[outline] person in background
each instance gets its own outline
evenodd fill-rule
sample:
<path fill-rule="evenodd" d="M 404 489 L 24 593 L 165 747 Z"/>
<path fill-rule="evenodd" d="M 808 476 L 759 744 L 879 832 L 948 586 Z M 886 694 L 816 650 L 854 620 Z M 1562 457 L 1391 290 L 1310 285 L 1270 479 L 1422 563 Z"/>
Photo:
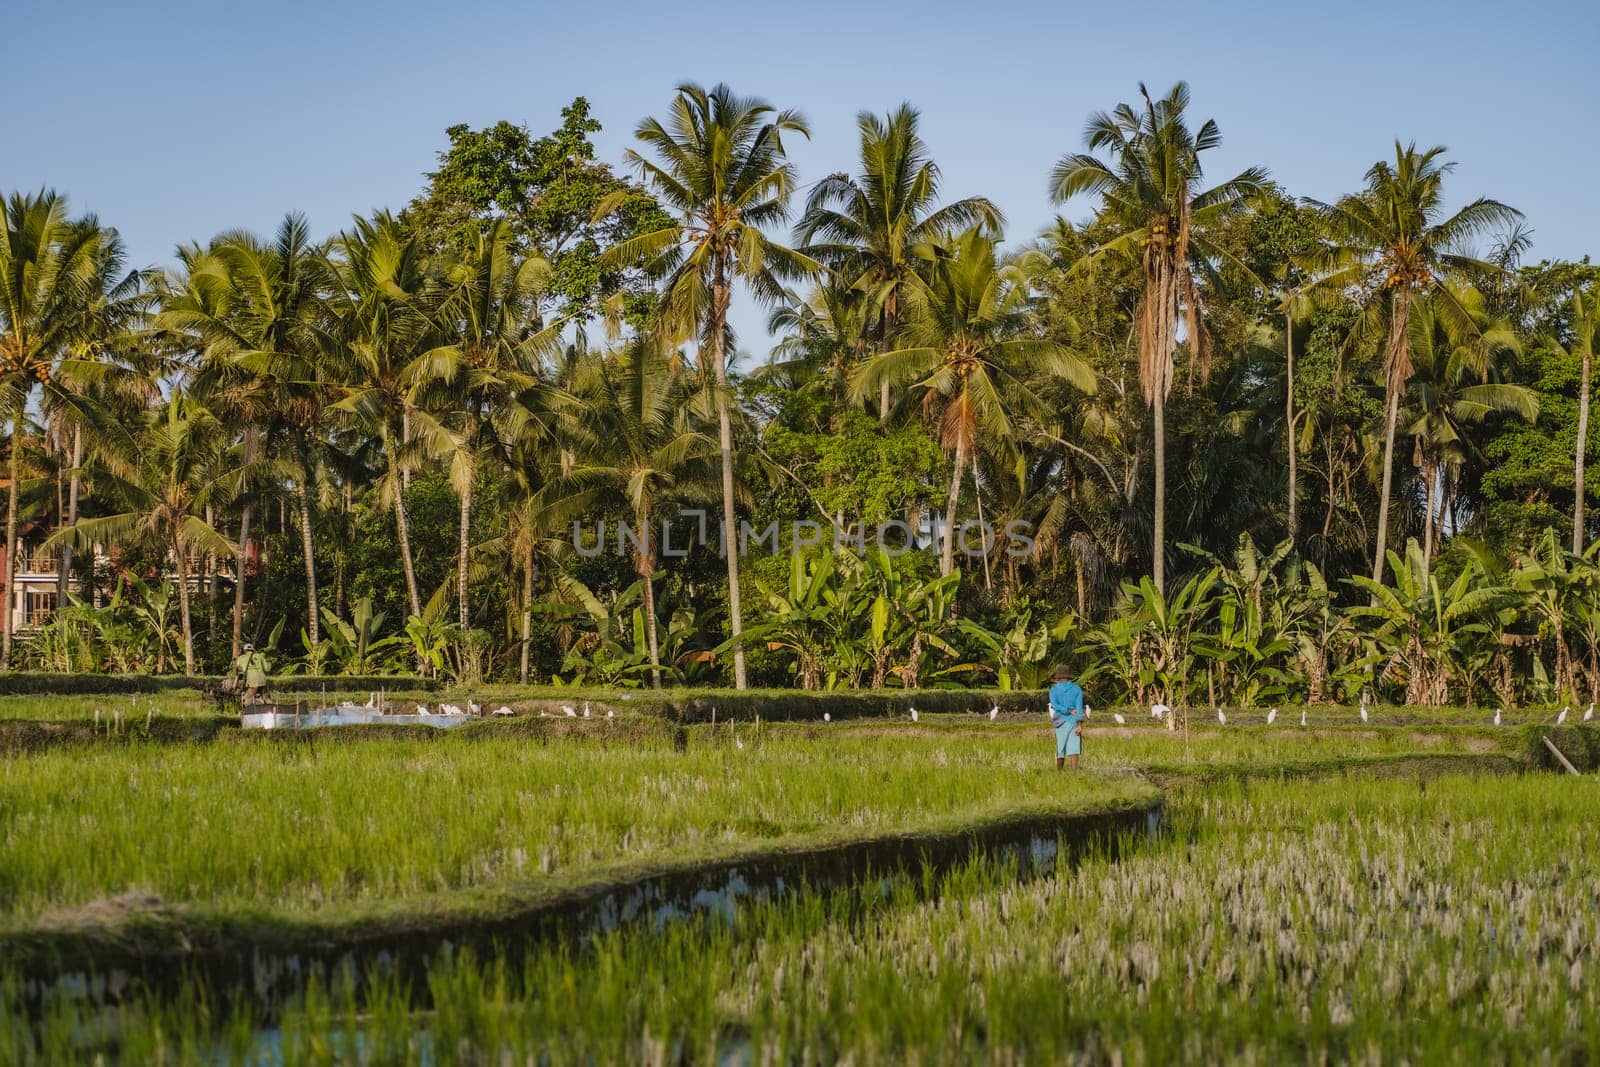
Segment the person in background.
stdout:
<path fill-rule="evenodd" d="M 241 654 L 232 663 L 232 670 L 235 676 L 242 685 L 242 705 L 246 707 L 258 703 L 267 685 L 267 661 L 264 653 L 255 650 L 253 644 L 245 643 Z"/>
<path fill-rule="evenodd" d="M 1049 689 L 1049 710 L 1056 743 L 1056 763 L 1058 771 L 1064 768 L 1067 758 L 1071 759 L 1072 767 L 1076 771 L 1081 747 L 1081 724 L 1085 716 L 1084 692 L 1071 678 L 1071 670 L 1064 665 L 1056 668 L 1054 684 Z"/>

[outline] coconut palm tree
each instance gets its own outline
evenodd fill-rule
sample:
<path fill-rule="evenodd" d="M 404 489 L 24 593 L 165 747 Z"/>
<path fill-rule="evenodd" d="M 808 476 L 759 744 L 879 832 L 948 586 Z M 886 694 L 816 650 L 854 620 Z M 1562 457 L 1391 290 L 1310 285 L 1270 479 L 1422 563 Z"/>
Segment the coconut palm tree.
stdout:
<path fill-rule="evenodd" d="M 400 450 L 412 403 L 411 394 L 420 363 L 438 340 L 434 319 L 441 290 L 428 267 L 423 243 L 389 214 L 381 211 L 371 219 L 356 219 L 353 229 L 336 238 L 333 271 L 338 283 L 329 304 L 343 361 L 336 390 L 344 395 L 333 407 L 349 412 L 379 440 L 387 473 L 379 491 L 392 499 L 410 615 L 421 616 L 422 607 L 417 584 L 404 497 Z"/>
<path fill-rule="evenodd" d="M 659 316 L 668 333 L 678 337 L 699 334 L 702 366 L 709 364 L 715 377 L 722 471 L 723 538 L 729 579 L 730 622 L 736 688 L 747 687 L 742 634 L 727 350 L 731 339 L 727 312 L 738 281 L 763 302 L 774 305 L 784 298 L 780 278 L 816 272 L 821 264 L 768 238 L 763 228 L 784 222 L 797 180 L 794 167 L 787 160 L 782 139 L 784 132 L 809 136 L 804 120 L 796 111 L 777 111 L 762 99 L 737 97 L 725 84 L 709 90 L 688 82 L 679 86 L 665 122 L 650 117 L 639 124 L 635 135 L 655 161 L 631 149 L 625 156 L 666 210 L 678 217 L 668 225 L 617 244 L 605 257 L 616 263 L 643 262 L 650 274 L 663 278 Z"/>
<path fill-rule="evenodd" d="M 1414 439 L 1426 493 L 1423 561 L 1431 566 L 1437 528 L 1442 527 L 1447 504 L 1454 496 L 1453 472 L 1470 458 L 1481 458 L 1466 428 L 1496 412 L 1511 413 L 1532 421 L 1538 414 L 1537 394 L 1523 386 L 1496 380 L 1497 358 L 1520 349 L 1514 331 L 1505 323 L 1492 321 L 1485 310 L 1483 295 L 1473 289 L 1452 287 L 1443 282 L 1413 307 L 1410 324 L 1413 371 L 1407 388 L 1407 431 Z M 1471 319 L 1466 323 L 1451 312 L 1440 315 L 1441 307 L 1466 310 Z"/>
<path fill-rule="evenodd" d="M 698 387 L 673 354 L 664 350 L 658 340 L 647 333 L 611 355 L 596 355 L 582 363 L 573 389 L 580 406 L 573 412 L 571 438 L 576 454 L 575 467 L 554 488 L 562 514 L 591 512 L 608 498 L 619 499 L 631 513 L 635 530 L 634 565 L 642 583 L 644 613 L 653 687 L 660 687 L 660 665 L 653 577 L 660 548 L 654 526 L 661 505 L 670 500 L 710 500 L 716 496 L 715 442 L 692 421 Z"/>
<path fill-rule="evenodd" d="M 1142 395 L 1152 411 L 1154 446 L 1154 510 L 1152 528 L 1152 574 L 1157 592 L 1164 592 L 1165 558 L 1166 449 L 1165 404 L 1175 377 L 1175 355 L 1182 323 L 1191 359 L 1203 375 L 1208 364 L 1202 281 L 1214 280 L 1215 267 L 1227 254 L 1208 238 L 1208 230 L 1262 190 L 1267 178 L 1265 170 L 1255 166 L 1216 186 L 1204 190 L 1201 154 L 1221 145 L 1220 129 L 1211 119 L 1192 132 L 1185 119 L 1190 97 L 1187 85 L 1180 81 L 1161 100 L 1154 100 L 1141 83 L 1142 110 L 1122 103 L 1111 113 L 1091 116 L 1084 138 L 1089 152 L 1068 154 L 1057 162 L 1050 179 L 1050 193 L 1058 204 L 1083 193 L 1100 197 L 1100 216 L 1114 227 L 1116 235 L 1089 251 L 1084 261 L 1109 256 L 1138 263 L 1142 283 L 1136 316 Z M 1106 152 L 1105 162 L 1092 153 Z"/>
<path fill-rule="evenodd" d="M 938 208 L 940 173 L 917 129 L 920 113 L 906 102 L 883 119 L 865 111 L 857 117 L 860 139 L 859 174 L 854 178 L 841 172 L 822 179 L 812 190 L 796 230 L 803 252 L 828 266 L 845 285 L 867 296 L 872 334 L 880 352 L 893 346 L 908 291 L 921 283 L 917 271 L 921 264 L 912 251 L 921 243 L 979 225 L 997 234 L 1004 225 L 1004 215 L 987 199 L 973 196 Z M 879 417 L 889 418 L 889 379 L 880 381 Z"/>
<path fill-rule="evenodd" d="M 1356 337 L 1381 336 L 1385 389 L 1384 447 L 1372 582 L 1380 585 L 1387 556 L 1388 517 L 1391 499 L 1394 448 L 1401 396 L 1412 373 L 1410 314 L 1420 298 L 1434 290 L 1442 275 L 1458 269 L 1493 274 L 1493 267 L 1463 253 L 1465 243 L 1521 219 L 1520 213 L 1497 201 L 1480 197 L 1449 216 L 1444 215 L 1443 182 L 1455 165 L 1445 160 L 1443 145 L 1423 150 L 1396 141 L 1394 162 L 1378 161 L 1366 172 L 1364 189 L 1330 204 L 1308 201 L 1318 212 L 1331 242 L 1330 270 L 1321 281 L 1329 291 L 1359 292 L 1365 316 Z M 1444 287 L 1434 313 L 1453 319 L 1467 334 L 1476 329 L 1469 311 L 1456 304 L 1450 288 Z"/>
<path fill-rule="evenodd" d="M 126 302 L 138 281 L 112 279 L 121 262 L 121 245 L 114 231 L 102 228 L 92 216 L 70 219 L 67 199 L 47 190 L 34 194 L 15 193 L 4 201 L 0 223 L 0 406 L 12 421 L 6 525 L 5 595 L 11 598 L 15 578 L 23 442 L 27 431 L 28 406 L 35 387 L 41 388 L 52 406 L 75 411 L 79 418 L 93 418 L 93 411 L 74 386 L 103 374 L 108 366 L 91 354 L 94 346 L 104 339 L 98 329 L 114 316 L 106 307 L 108 301 Z M 13 641 L 13 609 L 8 603 L 0 618 L 0 669 L 9 668 Z"/>
<path fill-rule="evenodd" d="M 1565 345 L 1559 338 L 1547 338 L 1545 344 L 1565 353 L 1579 364 L 1579 402 L 1574 461 L 1575 490 L 1572 548 L 1574 555 L 1582 555 L 1584 551 L 1585 532 L 1586 459 L 1593 365 L 1597 339 L 1600 329 L 1600 288 L 1575 291 L 1569 299 L 1570 333 Z"/>
<path fill-rule="evenodd" d="M 487 223 L 473 247 L 446 268 L 447 291 L 437 316 L 448 343 L 429 351 L 412 374 L 414 396 L 428 398 L 413 412 L 412 431 L 421 446 L 450 458 L 450 477 L 459 499 L 457 586 L 458 623 L 465 632 L 470 626 L 469 555 L 474 486 L 482 463 L 506 454 L 517 423 L 530 406 L 525 401 L 542 387 L 540 359 L 558 343 L 562 323 L 543 324 L 539 311 L 540 298 L 547 290 L 552 274 L 549 262 L 534 255 L 518 260 L 511 226 L 504 218 Z"/>
<path fill-rule="evenodd" d="M 1011 333 L 1018 319 L 998 263 L 994 239 L 976 227 L 942 242 L 920 246 L 918 254 L 927 261 L 925 285 L 910 291 L 900 338 L 903 346 L 870 358 L 853 377 L 854 397 L 858 401 L 877 394 L 882 380 L 912 384 L 923 394 L 925 407 L 938 410 L 940 442 L 953 454 L 952 476 L 947 498 L 941 560 L 941 577 L 951 573 L 954 566 L 955 518 L 961 483 L 980 435 L 993 442 L 1015 439 L 1014 415 L 1025 414 L 1047 423 L 1055 415 L 1029 384 L 1036 375 L 1057 375 L 1087 393 L 1096 391 L 1095 373 L 1083 360 L 1055 342 Z"/>
<path fill-rule="evenodd" d="M 152 410 L 129 448 L 109 448 L 102 456 L 102 469 L 96 473 L 98 497 L 116 500 L 125 510 L 99 517 L 82 519 L 47 538 L 46 545 L 71 541 L 79 544 L 152 542 L 167 549 L 174 561 L 180 600 L 185 674 L 195 673 L 190 584 L 192 559 L 204 553 L 233 553 L 236 548 L 204 518 L 209 507 L 226 503 L 242 484 L 241 470 L 224 468 L 228 435 L 222 424 L 194 398 L 175 390 L 164 403 Z"/>
<path fill-rule="evenodd" d="M 313 647 L 319 642 L 321 619 L 313 535 L 312 497 L 328 399 L 326 373 L 337 347 L 329 332 L 325 303 L 333 282 L 324 248 L 313 242 L 303 215 L 286 215 L 270 244 L 247 232 L 233 231 L 220 235 L 190 269 L 187 286 L 196 298 L 167 302 L 156 322 L 161 328 L 194 337 L 208 362 L 219 364 L 209 370 L 235 394 L 248 395 L 249 407 L 260 415 L 263 451 L 279 443 L 295 459 L 292 479 L 306 583 L 307 635 Z"/>

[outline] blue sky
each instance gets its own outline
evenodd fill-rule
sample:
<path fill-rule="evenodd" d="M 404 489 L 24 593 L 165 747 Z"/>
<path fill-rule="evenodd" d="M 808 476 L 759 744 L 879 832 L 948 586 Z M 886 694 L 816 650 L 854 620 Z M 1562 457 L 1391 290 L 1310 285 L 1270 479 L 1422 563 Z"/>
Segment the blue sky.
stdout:
<path fill-rule="evenodd" d="M 1196 117 L 1216 117 L 1225 137 L 1207 172 L 1217 179 L 1259 162 L 1294 193 L 1328 199 L 1351 189 L 1396 138 L 1446 144 L 1460 165 L 1449 187 L 1454 199 L 1490 194 L 1526 211 L 1538 258 L 1600 253 L 1600 141 L 1593 119 L 1600 92 L 1600 18 L 1579 2 L 1426 5 L 1354 0 L 1299 12 L 1295 3 L 989 4 L 863 0 L 851 3 L 439 3 L 282 0 L 270 5 L 9 0 L 7 58 L 0 76 L 0 190 L 53 186 L 122 231 L 136 265 L 168 263 L 174 246 L 236 226 L 269 231 L 288 209 L 305 212 L 319 234 L 346 226 L 352 213 L 401 205 L 417 191 L 451 123 L 483 125 L 505 118 L 545 132 L 574 95 L 587 95 L 605 128 L 596 140 L 602 157 L 616 162 L 641 116 L 661 112 L 677 81 L 721 82 L 806 113 L 814 136 L 791 150 L 805 182 L 854 164 L 854 114 L 910 101 L 923 110 L 924 133 L 943 169 L 947 196 L 988 195 L 1007 213 L 1011 241 L 1027 240 L 1056 213 L 1044 192 L 1049 167 L 1065 151 L 1078 149 L 1087 114 L 1183 78 L 1192 84 Z M 764 356 L 760 314 L 741 307 L 744 346 Z M 1065 213 L 1082 218 L 1090 205 L 1075 203 Z"/>

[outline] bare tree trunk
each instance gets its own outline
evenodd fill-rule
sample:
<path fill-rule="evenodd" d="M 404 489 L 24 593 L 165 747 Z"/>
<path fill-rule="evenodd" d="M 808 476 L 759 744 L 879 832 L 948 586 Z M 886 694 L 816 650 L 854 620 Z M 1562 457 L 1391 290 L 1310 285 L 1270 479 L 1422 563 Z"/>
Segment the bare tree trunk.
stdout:
<path fill-rule="evenodd" d="M 1434 534 L 1434 515 L 1437 502 L 1437 488 L 1438 474 L 1432 461 L 1426 461 L 1423 466 L 1424 476 L 1427 480 L 1426 495 L 1426 508 L 1424 538 L 1424 566 L 1430 568 L 1435 543 Z"/>
<path fill-rule="evenodd" d="M 82 440 L 81 427 L 74 425 L 73 432 L 71 458 L 72 469 L 69 479 L 65 525 L 69 527 L 75 525 L 78 517 L 81 478 L 79 471 L 82 461 Z M 58 604 L 64 605 L 70 591 L 73 566 L 73 547 L 70 540 L 63 540 L 61 547 L 61 558 L 58 583 Z"/>
<path fill-rule="evenodd" d="M 246 601 L 246 574 L 252 513 L 252 506 L 248 502 L 243 505 L 240 524 L 240 534 L 238 551 L 236 555 L 236 566 L 235 587 L 231 639 L 231 659 L 236 659 L 241 653 L 244 608 Z"/>
<path fill-rule="evenodd" d="M 417 587 L 404 498 L 405 481 L 397 460 L 395 448 L 386 427 L 384 431 L 386 458 L 389 464 L 391 483 L 394 493 L 394 507 L 410 614 L 417 617 L 421 616 L 421 606 Z"/>
<path fill-rule="evenodd" d="M 310 642 L 313 647 L 320 641 L 319 603 L 317 591 L 309 482 L 311 477 L 310 461 L 305 449 L 302 445 L 298 450 L 302 473 L 296 483 L 296 494 L 306 582 L 307 612 L 307 631 Z"/>
<path fill-rule="evenodd" d="M 457 582 L 458 586 L 458 621 L 463 633 L 469 628 L 470 613 L 469 582 L 470 522 L 475 472 L 470 470 L 466 484 L 460 495 L 458 562 Z"/>
<path fill-rule="evenodd" d="M 741 640 L 742 625 L 731 433 L 730 401 L 724 337 L 729 296 L 725 265 L 719 264 L 713 288 L 710 327 L 710 339 L 716 380 L 719 440 L 722 479 L 724 547 L 729 584 L 730 628 L 733 642 L 735 689 L 742 690 L 747 687 L 745 658 Z"/>
<path fill-rule="evenodd" d="M 960 488 L 960 480 L 965 472 L 966 450 L 966 442 L 964 436 L 958 435 L 954 459 L 953 473 L 947 500 L 945 519 L 944 542 L 941 555 L 940 568 L 941 577 L 947 576 L 952 572 L 954 565 L 955 520 Z"/>
<path fill-rule="evenodd" d="M 1288 481 L 1287 506 L 1287 526 L 1291 540 L 1298 537 L 1297 473 L 1297 454 L 1295 424 L 1295 361 L 1293 339 L 1293 317 L 1291 312 L 1286 311 L 1286 350 L 1287 362 L 1286 397 L 1287 477 Z"/>
<path fill-rule="evenodd" d="M 1384 570 L 1388 528 L 1388 516 L 1391 496 L 1395 437 L 1400 396 L 1410 375 L 1410 367 L 1407 330 L 1409 323 L 1409 295 L 1403 286 L 1395 292 L 1391 312 L 1390 330 L 1385 352 L 1387 405 L 1384 454 L 1373 566 L 1373 582 L 1381 584 Z"/>
<path fill-rule="evenodd" d="M 189 575 L 188 561 L 185 549 L 181 543 L 175 544 L 180 601 L 185 675 L 190 676 L 194 675 L 193 635 L 191 615 L 191 599 L 188 579 Z"/>
<path fill-rule="evenodd" d="M 1398 413 L 1399 389 L 1391 387 L 1389 393 L 1385 424 L 1385 436 L 1383 469 L 1381 477 L 1380 502 L 1377 524 L 1373 571 L 1373 582 L 1382 584 L 1387 543 L 1388 517 L 1392 484 L 1393 453 Z"/>
<path fill-rule="evenodd" d="M 532 602 L 534 593 L 535 565 L 534 541 L 530 540 L 523 559 L 522 622 L 521 626 L 520 683 L 527 684 L 529 678 L 531 638 Z"/>
<path fill-rule="evenodd" d="M 1579 555 L 1583 554 L 1585 535 L 1585 472 L 1591 389 L 1592 355 L 1586 352 L 1583 356 L 1580 387 L 1579 410 L 1575 456 L 1575 486 L 1573 552 Z"/>
<path fill-rule="evenodd" d="M 6 541 L 5 580 L 5 608 L 0 636 L 0 669 L 10 669 L 14 637 L 14 616 L 17 604 L 15 585 L 21 466 L 21 449 L 26 417 L 27 389 L 24 389 L 14 408 L 10 446 Z"/>
<path fill-rule="evenodd" d="M 1152 540 L 1152 558 L 1153 580 L 1158 592 L 1164 594 L 1165 562 L 1165 505 L 1166 483 L 1165 398 L 1166 388 L 1164 379 L 1158 386 L 1152 398 L 1154 446 L 1154 498 Z"/>
<path fill-rule="evenodd" d="M 981 497 L 981 487 L 979 483 L 978 464 L 974 463 L 971 469 L 977 511 L 981 532 L 984 528 L 984 515 Z M 991 569 L 989 555 L 988 537 L 984 534 L 984 549 L 983 562 L 985 591 L 992 591 Z"/>
<path fill-rule="evenodd" d="M 654 545 L 649 515 L 647 513 L 637 517 L 644 548 L 636 555 L 636 569 L 643 582 L 642 590 L 648 651 L 651 668 L 651 687 L 660 690 L 661 682 L 657 622 L 653 584 L 654 556 Z"/>

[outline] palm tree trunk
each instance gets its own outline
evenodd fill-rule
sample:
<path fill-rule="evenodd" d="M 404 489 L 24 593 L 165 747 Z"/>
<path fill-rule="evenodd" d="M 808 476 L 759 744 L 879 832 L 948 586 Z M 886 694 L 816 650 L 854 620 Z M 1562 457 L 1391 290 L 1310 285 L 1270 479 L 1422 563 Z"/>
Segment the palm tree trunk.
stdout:
<path fill-rule="evenodd" d="M 193 638 L 191 611 L 191 602 L 188 578 L 189 570 L 185 547 L 180 542 L 175 544 L 180 601 L 185 676 L 194 676 Z"/>
<path fill-rule="evenodd" d="M 944 542 L 941 555 L 940 570 L 941 577 L 947 576 L 952 572 L 954 565 L 955 520 L 960 488 L 960 481 L 964 473 L 966 457 L 966 443 L 964 435 L 959 435 L 957 439 L 953 473 L 947 500 L 945 519 Z"/>
<path fill-rule="evenodd" d="M 239 545 L 235 560 L 236 569 L 234 603 L 232 616 L 231 647 L 231 659 L 236 659 L 241 654 L 244 608 L 246 600 L 246 572 L 248 557 L 248 548 L 252 516 L 252 507 L 247 501 L 243 506 L 241 515 Z"/>
<path fill-rule="evenodd" d="M 468 571 L 470 546 L 470 527 L 474 472 L 469 472 L 466 483 L 460 494 L 459 532 L 457 575 L 458 595 L 458 621 L 463 634 L 468 629 L 470 616 L 469 587 Z"/>
<path fill-rule="evenodd" d="M 307 613 L 307 632 L 312 646 L 316 645 L 320 638 L 319 604 L 317 591 L 309 482 L 311 475 L 309 456 L 302 445 L 297 450 L 301 469 L 300 476 L 296 482 L 296 496 L 306 581 Z"/>
<path fill-rule="evenodd" d="M 20 466 L 22 439 L 25 425 L 28 390 L 24 387 L 14 409 L 9 460 L 9 480 L 6 527 L 5 578 L 5 607 L 3 619 L 3 632 L 0 636 L 0 669 L 10 669 L 14 635 L 14 617 L 17 601 L 15 585 L 20 483 Z"/>
<path fill-rule="evenodd" d="M 1582 360 L 1577 437 L 1575 452 L 1575 486 L 1573 552 L 1579 555 L 1583 554 L 1585 535 L 1585 471 L 1591 389 L 1592 355 L 1586 352 Z"/>
<path fill-rule="evenodd" d="M 984 521 L 984 516 L 979 479 L 978 464 L 973 464 L 971 469 L 977 513 L 981 532 L 985 530 Z M 992 581 L 988 539 L 986 533 L 983 533 L 983 546 L 984 550 L 983 561 L 985 592 L 992 591 Z"/>
<path fill-rule="evenodd" d="M 71 457 L 72 470 L 69 479 L 65 525 L 69 527 L 75 525 L 78 515 L 81 478 L 78 470 L 82 462 L 82 442 L 81 427 L 74 425 L 73 430 Z M 62 541 L 58 585 L 58 604 L 64 605 L 71 586 L 73 563 L 73 549 L 71 541 Z"/>
<path fill-rule="evenodd" d="M 1398 386 L 1391 382 L 1386 415 L 1384 453 L 1380 492 L 1380 502 L 1376 531 L 1373 578 L 1374 583 L 1382 584 L 1387 544 L 1388 518 L 1392 485 L 1393 454 L 1398 414 L 1399 392 Z"/>
<path fill-rule="evenodd" d="M 1291 312 L 1286 311 L 1286 415 L 1287 501 L 1287 527 L 1291 539 L 1297 538 L 1298 531 L 1297 480 L 1297 457 L 1295 423 L 1295 370 L 1293 338 L 1293 318 Z"/>
<path fill-rule="evenodd" d="M 723 538 L 729 585 L 730 628 L 733 645 L 735 688 L 740 691 L 747 687 L 744 651 L 740 638 L 742 629 L 737 532 L 735 526 L 735 506 L 731 428 L 724 335 L 730 294 L 724 264 L 719 264 L 713 289 L 710 326 L 710 341 L 716 378 L 719 442 L 721 464 L 723 507 Z"/>
<path fill-rule="evenodd" d="M 420 618 L 421 610 L 409 534 L 404 498 L 405 485 L 396 456 L 394 445 L 385 427 L 384 441 L 391 482 L 394 493 L 394 504 L 398 538 L 407 590 L 409 611 L 412 616 Z"/>
<path fill-rule="evenodd" d="M 527 684 L 529 676 L 531 640 L 532 602 L 534 592 L 535 568 L 534 543 L 530 537 L 523 561 L 523 573 L 520 668 L 520 680 L 522 684 Z"/>
<path fill-rule="evenodd" d="M 1165 401 L 1166 384 L 1164 371 L 1160 382 L 1152 397 L 1154 458 L 1154 494 L 1152 528 L 1152 576 L 1157 592 L 1164 595 L 1165 559 L 1165 504 L 1166 480 Z"/>
<path fill-rule="evenodd" d="M 1434 528 L 1434 516 L 1437 503 L 1437 492 L 1438 472 L 1434 463 L 1430 460 L 1424 463 L 1424 476 L 1427 480 L 1426 493 L 1426 505 L 1424 540 L 1424 565 L 1430 568 L 1435 543 Z"/>
<path fill-rule="evenodd" d="M 661 685 L 657 622 L 653 584 L 653 542 L 648 514 L 637 517 L 645 546 L 636 556 L 636 569 L 644 583 L 642 589 L 648 651 L 651 668 L 651 680 L 652 688 L 659 690 Z"/>

